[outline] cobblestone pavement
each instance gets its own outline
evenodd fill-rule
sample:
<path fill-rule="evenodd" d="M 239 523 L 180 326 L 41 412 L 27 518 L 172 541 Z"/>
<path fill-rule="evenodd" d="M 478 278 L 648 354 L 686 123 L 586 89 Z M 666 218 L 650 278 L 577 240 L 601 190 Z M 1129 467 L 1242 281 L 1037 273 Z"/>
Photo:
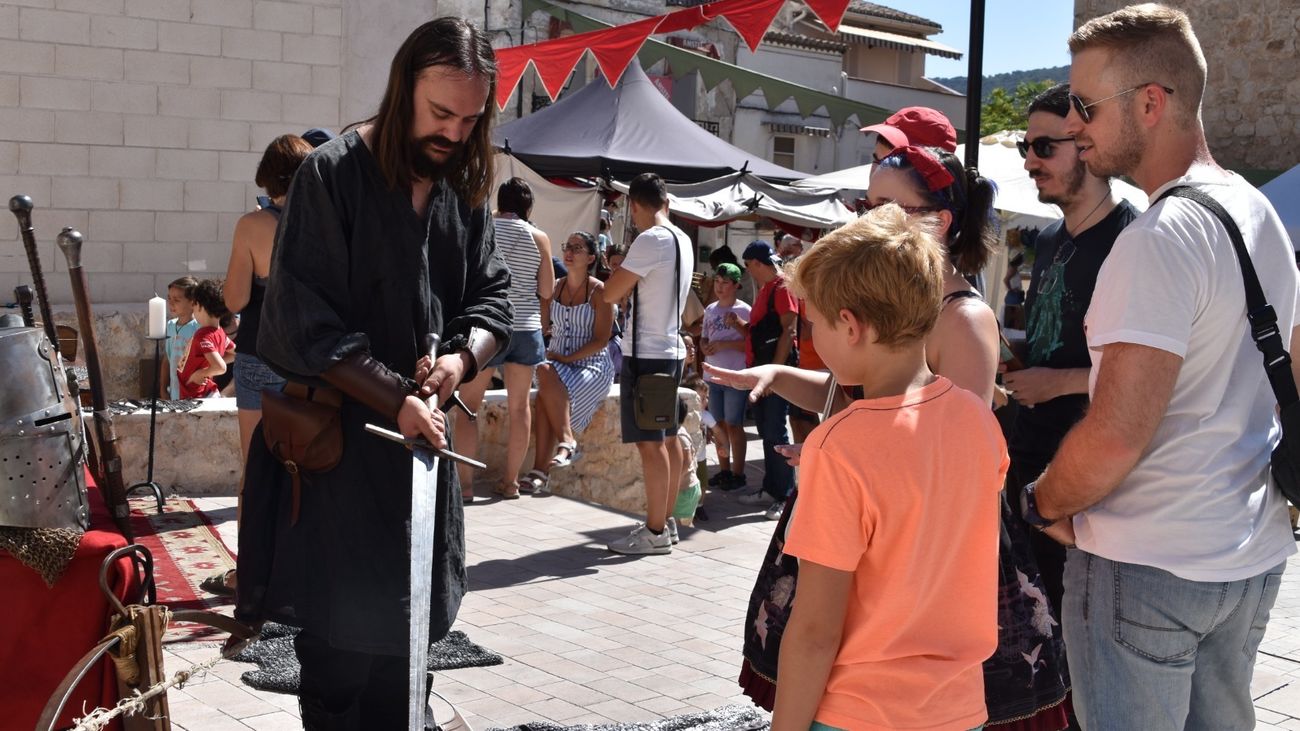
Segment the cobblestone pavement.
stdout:
<path fill-rule="evenodd" d="M 437 672 L 433 688 L 457 706 L 476 731 L 541 719 L 567 724 L 649 720 L 746 700 L 735 683 L 740 660 L 740 638 L 748 593 L 774 524 L 763 519 L 761 509 L 741 507 L 732 494 L 714 492 L 705 499 L 711 520 L 682 531 L 682 539 L 671 555 L 631 558 L 608 554 L 603 545 L 629 530 L 638 518 L 561 497 L 481 501 L 466 507 L 471 587 L 455 626 L 472 640 L 506 657 L 503 666 Z M 226 661 L 169 696 L 176 730 L 202 731 L 298 729 L 296 698 L 253 690 L 238 680 L 252 665 Z M 1260 729 L 1300 729 L 1300 559 L 1291 560 L 1257 665 L 1254 687 Z M 216 644 L 169 644 L 167 663 L 169 672 L 213 656 Z M 201 508 L 212 512 L 233 506 L 233 499 L 199 500 Z M 219 526 L 230 546 L 235 544 L 233 518 Z M 757 485 L 762 476 L 751 459 L 749 482 Z M 748 456 L 762 454 L 754 442 Z"/>

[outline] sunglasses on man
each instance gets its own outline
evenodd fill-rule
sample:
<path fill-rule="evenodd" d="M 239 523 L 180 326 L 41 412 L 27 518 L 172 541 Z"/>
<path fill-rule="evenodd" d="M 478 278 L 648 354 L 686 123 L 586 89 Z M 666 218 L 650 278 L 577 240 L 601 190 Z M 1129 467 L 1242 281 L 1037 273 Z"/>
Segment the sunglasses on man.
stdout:
<path fill-rule="evenodd" d="M 1021 139 L 1016 142 L 1016 146 L 1022 158 L 1027 158 L 1030 148 L 1038 158 L 1046 160 L 1054 156 L 1056 144 L 1075 141 L 1073 137 L 1054 138 L 1043 136 L 1031 140 Z"/>
<path fill-rule="evenodd" d="M 1151 85 L 1157 85 L 1168 94 L 1174 94 L 1174 89 L 1155 82 L 1145 82 L 1135 86 L 1121 91 L 1099 100 L 1087 104 L 1079 97 L 1072 93 L 1068 95 L 1069 102 L 1082 121 L 1086 124 L 1091 123 L 1091 116 L 1088 110 L 1106 101 L 1132 93 Z"/>

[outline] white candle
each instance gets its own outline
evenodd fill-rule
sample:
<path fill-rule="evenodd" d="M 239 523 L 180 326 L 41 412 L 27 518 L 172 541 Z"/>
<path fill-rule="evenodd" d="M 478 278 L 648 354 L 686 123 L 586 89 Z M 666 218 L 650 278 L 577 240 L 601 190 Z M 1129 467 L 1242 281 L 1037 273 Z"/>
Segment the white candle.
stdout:
<path fill-rule="evenodd" d="M 148 301 L 148 337 L 153 338 L 160 338 L 165 337 L 166 327 L 166 301 L 162 298 L 156 295 Z"/>

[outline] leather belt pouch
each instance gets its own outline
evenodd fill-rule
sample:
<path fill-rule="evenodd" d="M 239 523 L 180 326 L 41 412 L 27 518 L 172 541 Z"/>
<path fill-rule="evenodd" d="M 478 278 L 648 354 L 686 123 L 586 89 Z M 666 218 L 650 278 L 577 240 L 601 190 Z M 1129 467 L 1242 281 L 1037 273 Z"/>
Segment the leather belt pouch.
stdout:
<path fill-rule="evenodd" d="M 340 412 L 342 393 L 332 388 L 316 388 L 294 383 L 287 383 L 283 391 L 263 390 L 262 395 L 262 424 L 264 440 L 270 452 L 293 477 L 293 522 L 297 521 L 302 474 L 325 473 L 337 466 L 342 457 L 343 441 Z"/>

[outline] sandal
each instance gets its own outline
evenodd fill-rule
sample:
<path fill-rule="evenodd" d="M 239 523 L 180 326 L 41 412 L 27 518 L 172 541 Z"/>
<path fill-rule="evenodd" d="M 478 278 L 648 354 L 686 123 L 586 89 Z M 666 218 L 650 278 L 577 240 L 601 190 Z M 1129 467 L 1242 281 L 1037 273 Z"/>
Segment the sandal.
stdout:
<path fill-rule="evenodd" d="M 462 488 L 461 492 L 462 502 L 464 504 L 474 503 L 475 497 L 472 487 L 469 488 Z"/>
<path fill-rule="evenodd" d="M 505 500 L 511 500 L 520 498 L 520 493 L 517 484 L 498 484 L 493 488 L 493 492 Z"/>
<path fill-rule="evenodd" d="M 534 469 L 529 472 L 520 480 L 521 492 L 529 492 L 535 496 L 540 496 L 549 494 L 549 476 L 540 470 Z M 523 484 L 528 484 L 528 490 L 523 490 Z"/>
<path fill-rule="evenodd" d="M 235 576 L 236 569 L 228 569 L 217 573 L 203 580 L 200 585 L 201 589 L 211 594 L 219 596 L 233 596 L 237 593 L 235 587 L 230 585 L 229 580 Z"/>
<path fill-rule="evenodd" d="M 557 446 L 555 455 L 551 461 L 551 466 L 555 468 L 569 467 L 578 458 L 577 444 L 574 442 L 561 442 Z M 565 450 L 565 454 L 561 454 L 560 450 Z"/>

